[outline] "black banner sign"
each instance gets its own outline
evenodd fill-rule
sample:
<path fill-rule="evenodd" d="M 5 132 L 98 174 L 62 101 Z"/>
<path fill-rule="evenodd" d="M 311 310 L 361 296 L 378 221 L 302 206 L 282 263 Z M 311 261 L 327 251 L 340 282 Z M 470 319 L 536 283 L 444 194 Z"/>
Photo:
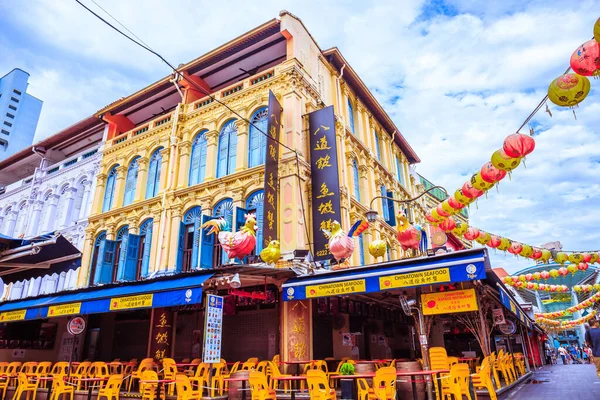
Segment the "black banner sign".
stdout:
<path fill-rule="evenodd" d="M 340 202 L 340 193 L 336 139 L 335 120 L 333 106 L 328 107 L 309 114 L 309 123 L 312 184 L 312 203 L 314 256 L 314 260 L 332 259 L 328 246 L 328 240 L 321 229 L 331 230 L 332 221 L 341 221 Z"/>
<path fill-rule="evenodd" d="M 282 108 L 274 94 L 269 90 L 268 110 L 269 114 L 267 128 L 267 133 L 265 171 L 263 217 L 263 224 L 262 228 L 263 236 L 263 248 L 267 247 L 270 241 L 274 240 L 278 240 L 278 187 L 279 145 L 280 129 L 281 125 L 280 121 Z"/>

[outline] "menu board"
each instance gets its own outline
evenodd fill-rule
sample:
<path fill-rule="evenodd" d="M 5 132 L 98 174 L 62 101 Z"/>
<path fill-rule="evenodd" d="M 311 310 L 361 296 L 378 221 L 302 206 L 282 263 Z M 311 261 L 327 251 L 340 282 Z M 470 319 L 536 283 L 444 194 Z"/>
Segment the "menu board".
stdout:
<path fill-rule="evenodd" d="M 208 294 L 207 297 L 205 320 L 203 362 L 206 363 L 219 363 L 221 358 L 221 348 L 223 316 L 223 297 L 210 294 Z"/>

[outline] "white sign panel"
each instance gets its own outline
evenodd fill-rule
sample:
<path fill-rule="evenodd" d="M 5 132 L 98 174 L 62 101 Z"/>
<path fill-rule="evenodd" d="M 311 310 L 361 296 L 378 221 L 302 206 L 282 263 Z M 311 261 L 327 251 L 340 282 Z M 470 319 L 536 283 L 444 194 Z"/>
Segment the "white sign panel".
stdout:
<path fill-rule="evenodd" d="M 204 340 L 203 363 L 219 363 L 221 358 L 223 311 L 223 297 L 210 294 L 207 297 L 205 321 Z"/>

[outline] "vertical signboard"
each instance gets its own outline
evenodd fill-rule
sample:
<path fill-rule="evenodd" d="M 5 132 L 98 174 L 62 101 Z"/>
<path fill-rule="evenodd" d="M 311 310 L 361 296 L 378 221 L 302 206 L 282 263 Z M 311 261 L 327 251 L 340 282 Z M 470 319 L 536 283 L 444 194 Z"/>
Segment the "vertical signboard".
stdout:
<path fill-rule="evenodd" d="M 203 362 L 206 363 L 219 363 L 221 358 L 221 351 L 223 308 L 223 297 L 210 294 L 208 293 L 205 311 L 205 322 L 204 339 Z"/>
<path fill-rule="evenodd" d="M 166 308 L 157 308 L 153 310 L 153 322 L 151 332 L 151 341 L 150 354 L 153 358 L 155 362 L 162 362 L 163 358 L 171 356 L 173 321 L 173 312 Z"/>
<path fill-rule="evenodd" d="M 263 206 L 264 223 L 262 227 L 263 237 L 263 248 L 268 246 L 269 242 L 278 238 L 278 179 L 279 153 L 280 121 L 282 108 L 274 94 L 269 90 L 268 111 L 268 116 L 266 149 L 265 174 L 264 192 L 265 198 Z"/>
<path fill-rule="evenodd" d="M 340 189 L 338 171 L 338 166 L 335 123 L 333 105 L 309 114 L 310 152 L 311 159 L 312 191 L 313 238 L 314 246 L 314 260 L 332 259 L 328 246 L 328 239 L 322 229 L 330 231 L 332 222 L 341 221 L 340 202 Z"/>

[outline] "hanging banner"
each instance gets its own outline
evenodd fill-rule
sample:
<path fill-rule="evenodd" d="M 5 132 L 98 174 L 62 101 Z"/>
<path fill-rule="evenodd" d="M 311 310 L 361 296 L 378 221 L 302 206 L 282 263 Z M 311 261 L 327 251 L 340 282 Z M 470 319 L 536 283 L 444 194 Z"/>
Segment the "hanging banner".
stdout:
<path fill-rule="evenodd" d="M 221 359 L 222 335 L 223 311 L 223 297 L 215 295 L 209 294 L 207 296 L 205 315 L 205 321 L 203 363 L 218 363 Z"/>
<path fill-rule="evenodd" d="M 474 289 L 465 289 L 443 292 L 427 293 L 421 295 L 421 300 L 423 315 L 429 315 L 448 314 L 462 312 L 468 312 L 477 311 L 478 309 L 476 294 Z"/>
<path fill-rule="evenodd" d="M 150 356 L 152 356 L 155 362 L 162 362 L 163 358 L 171 356 L 172 341 L 173 323 L 173 312 L 166 308 L 157 308 L 152 310 L 153 314 L 151 333 L 151 337 Z"/>
<path fill-rule="evenodd" d="M 333 257 L 328 248 L 328 239 L 322 231 L 324 229 L 330 231 L 332 222 L 336 221 L 341 222 L 340 201 L 340 191 L 337 154 L 335 118 L 332 105 L 309 114 L 310 152 L 311 157 L 313 225 L 314 259 L 319 260 L 331 259 Z"/>
<path fill-rule="evenodd" d="M 279 142 L 281 123 L 281 116 L 282 108 L 275 95 L 269 90 L 267 134 L 266 150 L 264 193 L 264 199 L 263 208 L 264 222 L 262 227 L 263 237 L 263 248 L 267 247 L 270 241 L 278 239 L 278 186 L 279 178 L 278 174 L 279 162 Z"/>

